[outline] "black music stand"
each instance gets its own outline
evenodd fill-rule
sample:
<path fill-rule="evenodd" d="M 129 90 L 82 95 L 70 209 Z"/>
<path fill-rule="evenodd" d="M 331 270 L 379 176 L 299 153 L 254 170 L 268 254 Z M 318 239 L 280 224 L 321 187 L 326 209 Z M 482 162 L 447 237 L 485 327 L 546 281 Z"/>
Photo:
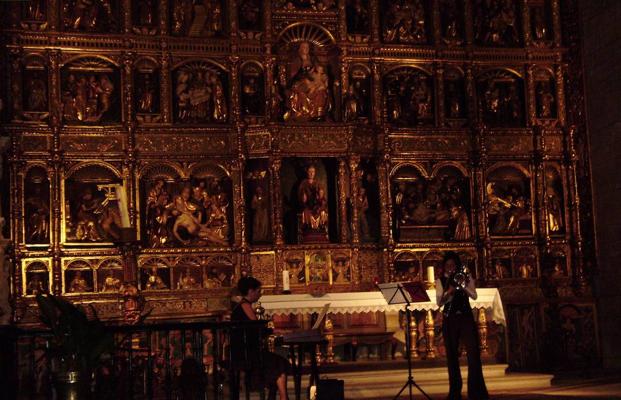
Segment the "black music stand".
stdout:
<path fill-rule="evenodd" d="M 410 325 L 412 317 L 410 307 L 411 303 L 429 302 L 430 300 L 424 288 L 420 282 L 399 282 L 395 283 L 378 284 L 379 289 L 389 305 L 398 304 L 405 304 L 406 324 L 405 332 L 408 367 L 408 380 L 394 398 L 393 400 L 397 400 L 407 387 L 409 390 L 409 400 L 413 399 L 412 388 L 414 385 L 428 400 L 432 400 L 414 380 L 412 372 L 411 345 L 411 339 Z"/>

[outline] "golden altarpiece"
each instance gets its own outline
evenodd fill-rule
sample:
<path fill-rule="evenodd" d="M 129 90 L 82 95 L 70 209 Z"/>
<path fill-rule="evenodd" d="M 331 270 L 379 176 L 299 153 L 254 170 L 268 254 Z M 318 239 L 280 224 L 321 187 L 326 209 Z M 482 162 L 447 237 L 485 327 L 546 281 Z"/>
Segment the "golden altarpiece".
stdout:
<path fill-rule="evenodd" d="M 283 270 L 287 270 L 293 292 L 374 290 L 374 281 L 426 280 L 428 267 L 437 267 L 445 250 L 457 250 L 482 286 L 500 288 L 509 321 L 507 336 L 488 334 L 489 350 L 517 368 L 541 367 L 545 358 L 566 362 L 591 362 L 598 357 L 596 314 L 588 280 L 593 268 L 592 218 L 578 29 L 573 0 L 312 0 L 308 1 L 72 0 L 33 0 L 3 5 L 4 44 L 2 69 L 3 135 L 10 138 L 3 196 L 8 236 L 12 239 L 10 279 L 12 320 L 25 326 L 37 321 L 33 295 L 44 291 L 95 304 L 104 318 L 119 319 L 120 290 L 139 290 L 153 310 L 151 318 L 180 319 L 219 313 L 226 308 L 235 279 L 249 273 L 263 281 L 266 292 L 281 293 Z M 420 316 L 421 339 L 434 322 L 432 313 Z M 277 322 L 295 328 L 296 316 Z M 360 326 L 378 322 L 370 315 Z"/>

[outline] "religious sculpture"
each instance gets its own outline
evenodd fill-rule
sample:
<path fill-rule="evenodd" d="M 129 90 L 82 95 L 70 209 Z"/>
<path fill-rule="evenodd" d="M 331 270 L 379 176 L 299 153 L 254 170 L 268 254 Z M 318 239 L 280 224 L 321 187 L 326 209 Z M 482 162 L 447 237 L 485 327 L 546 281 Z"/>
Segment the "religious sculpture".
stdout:
<path fill-rule="evenodd" d="M 388 74 L 385 80 L 386 106 L 387 108 L 388 120 L 392 123 L 400 125 L 419 125 L 432 124 L 434 119 L 433 100 L 433 92 L 432 79 L 422 71 L 411 68 L 401 68 Z"/>
<path fill-rule="evenodd" d="M 459 119 L 465 117 L 465 102 L 463 86 L 463 81 L 455 79 L 456 80 L 445 80 L 445 103 L 446 117 L 450 119 Z"/>
<path fill-rule="evenodd" d="M 480 96 L 479 107 L 484 122 L 494 126 L 520 126 L 523 122 L 523 99 L 521 93 L 521 82 L 510 74 L 500 71 L 491 73 L 489 76 L 485 76 L 479 81 L 478 88 Z"/>
<path fill-rule="evenodd" d="M 372 239 L 369 224 L 369 218 L 368 214 L 369 210 L 369 201 L 366 193 L 366 189 L 363 187 L 359 189 L 358 200 L 359 214 L 360 236 L 363 241 L 368 241 Z"/>
<path fill-rule="evenodd" d="M 563 190 L 562 180 L 557 171 L 552 168 L 546 168 L 545 174 L 546 176 L 546 208 L 548 231 L 551 234 L 558 234 L 564 232 L 564 213 Z"/>
<path fill-rule="evenodd" d="M 231 278 L 227 272 L 223 269 L 214 267 L 210 267 L 206 272 L 206 276 L 204 278 L 204 285 L 206 288 L 213 289 L 231 286 Z"/>
<path fill-rule="evenodd" d="M 192 273 L 189 267 L 185 269 L 185 274 L 181 271 L 177 284 L 177 289 L 187 290 L 192 289 L 199 289 L 201 286 L 199 282 L 197 282 Z"/>
<path fill-rule="evenodd" d="M 346 5 L 347 29 L 348 33 L 353 34 L 362 34 L 360 35 L 368 34 L 370 30 L 370 18 L 368 8 L 369 7 L 368 0 L 347 0 Z"/>
<path fill-rule="evenodd" d="M 402 241 L 429 239 L 441 239 L 461 241 L 471 240 L 472 234 L 468 213 L 469 204 L 467 184 L 452 172 L 426 180 L 411 171 L 399 171 L 394 181 L 393 198 L 393 207 L 395 219 L 396 236 Z"/>
<path fill-rule="evenodd" d="M 179 36 L 202 37 L 211 37 L 223 34 L 223 6 L 221 0 L 205 0 L 201 1 L 183 0 L 174 0 L 172 7 L 172 34 Z"/>
<path fill-rule="evenodd" d="M 176 111 L 176 118 L 179 122 L 188 123 L 215 122 L 225 122 L 228 118 L 227 100 L 222 81 L 218 73 L 201 64 L 193 64 L 179 68 L 176 74 L 175 99 Z"/>
<path fill-rule="evenodd" d="M 46 2 L 41 0 L 28 0 L 25 9 L 25 19 L 33 21 L 44 21 L 46 17 Z"/>
<path fill-rule="evenodd" d="M 550 118 L 554 117 L 555 112 L 554 105 L 555 101 L 555 97 L 552 92 L 550 83 L 547 81 L 541 81 L 536 84 L 537 89 L 536 90 L 537 118 Z"/>
<path fill-rule="evenodd" d="M 190 244 L 192 239 L 224 245 L 227 244 L 228 230 L 228 224 L 226 220 L 226 214 L 221 207 L 227 207 L 218 203 L 218 198 L 212 199 L 206 198 L 202 206 L 191 201 L 191 188 L 187 186 L 182 189 L 180 194 L 176 196 L 173 201 L 174 206 L 171 212 L 174 218 L 174 223 L 172 228 L 172 232 L 177 241 L 183 244 Z M 204 207 L 208 222 L 202 223 L 203 215 L 200 210 Z M 181 228 L 185 231 L 188 238 L 181 237 Z"/>
<path fill-rule="evenodd" d="M 47 272 L 37 272 L 33 273 L 28 273 L 28 282 L 26 286 L 26 295 L 35 295 L 47 293 L 48 291 Z"/>
<path fill-rule="evenodd" d="M 133 32 L 139 34 L 155 34 L 157 30 L 159 5 L 156 0 L 139 0 L 132 2 L 133 10 L 133 19 L 134 23 Z"/>
<path fill-rule="evenodd" d="M 169 289 L 167 285 L 164 281 L 159 274 L 159 269 L 154 266 L 150 270 L 147 274 L 146 287 L 145 285 L 146 290 L 162 290 Z"/>
<path fill-rule="evenodd" d="M 299 44 L 297 56 L 291 64 L 289 72 L 290 79 L 287 87 L 286 110 L 282 118 L 286 121 L 304 122 L 311 121 L 325 121 L 332 109 L 332 91 L 326 65 L 320 64 L 316 58 L 311 54 L 311 43 L 304 41 Z"/>
<path fill-rule="evenodd" d="M 257 243 L 262 242 L 269 242 L 270 238 L 269 213 L 269 205 L 267 197 L 263 194 L 263 187 L 257 186 L 251 201 L 251 209 L 253 213 L 252 220 L 252 241 Z"/>
<path fill-rule="evenodd" d="M 340 283 L 350 283 L 350 272 L 347 259 L 335 259 L 332 273 L 333 275 L 333 283 L 339 284 Z"/>
<path fill-rule="evenodd" d="M 69 73 L 63 84 L 62 96 L 63 114 L 65 121 L 72 122 L 97 122 L 103 119 L 111 110 L 115 86 L 109 74 L 103 73 Z"/>
<path fill-rule="evenodd" d="M 530 233 L 532 228 L 530 218 L 530 204 L 528 192 L 521 189 L 520 184 L 513 184 L 505 182 L 489 182 L 486 187 L 488 207 L 488 214 L 490 217 L 490 232 L 497 234 L 519 234 Z"/>
<path fill-rule="evenodd" d="M 530 265 L 526 263 L 522 263 L 518 268 L 518 276 L 523 279 L 527 279 L 530 278 L 533 272 L 533 267 Z"/>
<path fill-rule="evenodd" d="M 462 21 L 460 16 L 461 12 L 460 6 L 456 0 L 442 0 L 440 5 L 441 9 L 442 36 L 445 43 L 450 44 L 460 44 L 462 36 Z"/>
<path fill-rule="evenodd" d="M 420 44 L 428 43 L 426 23 L 426 12 L 423 0 L 398 0 L 396 1 L 388 1 L 384 3 L 387 8 L 384 18 L 383 31 L 383 38 L 385 43 Z"/>
<path fill-rule="evenodd" d="M 138 113 L 143 113 L 150 114 L 158 111 L 159 107 L 158 100 L 159 100 L 157 84 L 157 78 L 154 73 L 148 72 L 136 74 L 136 107 Z"/>
<path fill-rule="evenodd" d="M 264 105 L 265 101 L 264 90 L 264 83 L 262 71 L 257 66 L 249 65 L 242 73 L 241 94 L 242 110 L 242 114 L 246 116 L 259 116 L 264 114 Z"/>
<path fill-rule="evenodd" d="M 107 275 L 104 279 L 102 286 L 102 292 L 118 292 L 121 288 L 122 284 L 121 279 L 117 278 L 114 274 L 114 270 L 109 270 L 111 271 L 108 271 Z"/>
<path fill-rule="evenodd" d="M 329 222 L 327 195 L 325 187 L 316 179 L 316 169 L 314 165 L 311 165 L 306 168 L 306 177 L 300 184 L 297 192 L 299 208 L 299 221 L 302 239 L 303 242 L 321 242 L 328 241 L 328 220 Z"/>
<path fill-rule="evenodd" d="M 76 270 L 74 276 L 69 285 L 68 292 L 71 293 L 77 293 L 88 292 L 92 290 L 91 286 L 87 280 L 83 276 L 81 270 Z"/>
<path fill-rule="evenodd" d="M 546 19 L 545 11 L 545 7 L 531 7 L 531 15 L 532 23 L 531 21 L 532 35 L 533 41 L 537 43 L 543 43 L 549 39 L 550 34 L 550 30 L 548 27 L 548 23 Z"/>
<path fill-rule="evenodd" d="M 72 238 L 78 241 L 97 242 L 109 240 L 117 240 L 120 236 L 119 230 L 121 226 L 121 219 L 119 209 L 115 204 L 111 203 L 109 198 L 98 190 L 88 185 L 77 186 L 76 197 L 70 201 L 71 218 L 68 222 L 67 228 L 72 234 Z"/>
<path fill-rule="evenodd" d="M 114 31 L 116 28 L 116 20 L 115 15 L 118 5 L 111 0 L 64 0 L 62 13 L 65 30 L 92 32 Z"/>
<path fill-rule="evenodd" d="M 517 46 L 520 40 L 518 22 L 517 17 L 518 11 L 514 0 L 478 0 L 475 9 L 475 38 L 479 43 L 494 46 Z"/>
<path fill-rule="evenodd" d="M 49 205 L 49 188 L 42 186 L 47 183 L 47 180 L 40 180 L 37 178 L 30 181 L 31 188 L 28 188 L 32 191 L 24 201 L 26 226 L 26 242 L 35 244 L 44 243 L 49 243 L 50 224 L 49 223 L 50 212 Z"/>
<path fill-rule="evenodd" d="M 239 14 L 239 29 L 243 31 L 254 31 L 261 30 L 261 1 L 257 0 L 242 0 L 238 6 Z"/>
<path fill-rule="evenodd" d="M 47 76 L 44 76 L 43 71 L 33 71 L 27 75 L 26 89 L 25 94 L 24 111 L 31 112 L 42 112 L 47 111 L 48 107 L 47 80 Z"/>

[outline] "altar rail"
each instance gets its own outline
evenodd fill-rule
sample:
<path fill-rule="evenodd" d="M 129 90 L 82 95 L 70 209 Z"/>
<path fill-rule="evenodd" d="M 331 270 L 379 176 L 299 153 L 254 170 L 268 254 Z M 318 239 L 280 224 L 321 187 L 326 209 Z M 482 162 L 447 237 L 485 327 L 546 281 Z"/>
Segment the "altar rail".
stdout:
<path fill-rule="evenodd" d="M 230 334 L 232 329 L 239 330 L 245 335 L 249 332 L 256 332 L 257 327 L 265 325 L 265 321 L 236 322 L 203 321 L 199 322 L 177 322 L 105 327 L 118 339 L 110 361 L 104 361 L 95 375 L 92 399 L 170 399 L 183 398 L 184 384 L 190 380 L 193 398 L 210 399 L 237 399 L 238 390 L 234 390 L 231 383 L 237 381 L 234 375 L 236 367 L 231 360 Z M 51 331 L 40 329 L 22 329 L 10 326 L 0 327 L 0 386 L 5 393 L 0 397 L 10 399 L 52 399 L 52 360 L 45 355 L 52 339 Z M 188 377 L 188 366 L 194 367 L 194 375 Z"/>

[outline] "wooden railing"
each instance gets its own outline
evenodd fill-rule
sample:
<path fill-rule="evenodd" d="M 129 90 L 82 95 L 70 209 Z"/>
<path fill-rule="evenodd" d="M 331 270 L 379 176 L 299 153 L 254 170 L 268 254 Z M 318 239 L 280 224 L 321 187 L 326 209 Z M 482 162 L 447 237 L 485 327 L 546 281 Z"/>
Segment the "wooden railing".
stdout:
<path fill-rule="evenodd" d="M 116 339 L 116 345 L 112 354 L 103 360 L 93 375 L 90 399 L 237 399 L 239 395 L 239 370 L 245 368 L 240 363 L 239 357 L 232 359 L 231 350 L 236 344 L 244 348 L 245 338 L 264 330 L 265 321 L 233 322 L 205 321 L 201 322 L 147 323 L 139 325 L 107 326 Z M 10 399 L 54 399 L 53 371 L 57 368 L 57 361 L 48 354 L 52 338 L 51 332 L 43 329 L 22 329 L 14 327 L 1 327 L 0 332 L 0 383 L 3 393 L 0 397 Z M 235 337 L 242 342 L 231 345 L 230 338 L 233 331 L 237 332 Z"/>

